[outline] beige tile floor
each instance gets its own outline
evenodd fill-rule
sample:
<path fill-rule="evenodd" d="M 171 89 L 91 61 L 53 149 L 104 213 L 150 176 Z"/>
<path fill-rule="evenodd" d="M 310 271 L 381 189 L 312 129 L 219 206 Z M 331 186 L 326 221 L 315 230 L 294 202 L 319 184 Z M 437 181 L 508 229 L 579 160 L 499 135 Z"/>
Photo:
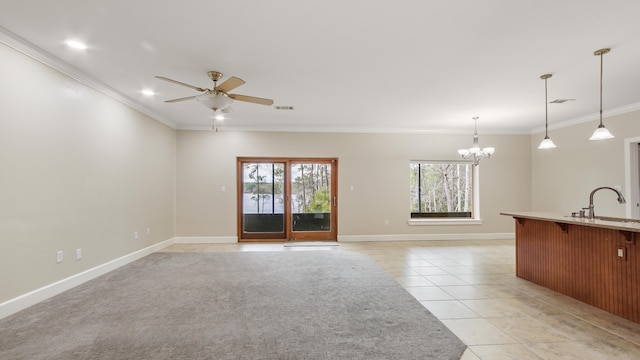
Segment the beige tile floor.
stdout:
<path fill-rule="evenodd" d="M 301 246 L 285 247 L 282 243 L 254 244 L 175 244 L 161 251 L 199 251 L 212 252 L 235 251 L 350 251 L 367 254 L 469 346 L 462 360 L 483 359 L 497 360 L 502 359 L 640 359 L 640 325 L 600 310 L 527 281 L 515 277 L 514 241 L 510 240 L 476 241 L 424 241 L 340 243 L 336 246 Z"/>

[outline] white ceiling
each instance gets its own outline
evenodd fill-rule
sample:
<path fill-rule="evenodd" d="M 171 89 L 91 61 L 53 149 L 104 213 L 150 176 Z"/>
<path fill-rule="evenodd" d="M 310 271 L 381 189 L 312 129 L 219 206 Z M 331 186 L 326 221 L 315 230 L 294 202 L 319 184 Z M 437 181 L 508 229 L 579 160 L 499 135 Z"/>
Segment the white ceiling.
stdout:
<path fill-rule="evenodd" d="M 530 133 L 544 128 L 544 82 L 539 76 L 550 72 L 548 99 L 572 98 L 577 101 L 549 105 L 550 128 L 598 118 L 600 58 L 593 55 L 594 50 L 610 46 L 611 52 L 604 56 L 604 116 L 640 108 L 640 1 L 636 0 L 393 0 L 321 0 L 225 0 L 83 0 L 1 0 L 0 5 L 0 26 L 6 43 L 7 36 L 32 44 L 47 56 L 51 55 L 93 82 L 105 85 L 146 113 L 179 129 L 211 129 L 211 112 L 195 101 L 166 104 L 164 100 L 195 95 L 196 91 L 156 79 L 156 74 L 204 88 L 213 86 L 206 74 L 210 69 L 243 79 L 247 83 L 231 92 L 274 99 L 273 107 L 235 101 L 232 115 L 220 129 L 308 131 L 421 132 L 472 132 L 474 116 L 479 116 L 479 133 Z M 65 47 L 64 40 L 72 38 L 87 42 L 89 48 L 81 53 Z M 139 92 L 144 88 L 153 89 L 158 95 L 148 99 Z M 275 106 L 295 106 L 293 111 L 275 110 Z"/>

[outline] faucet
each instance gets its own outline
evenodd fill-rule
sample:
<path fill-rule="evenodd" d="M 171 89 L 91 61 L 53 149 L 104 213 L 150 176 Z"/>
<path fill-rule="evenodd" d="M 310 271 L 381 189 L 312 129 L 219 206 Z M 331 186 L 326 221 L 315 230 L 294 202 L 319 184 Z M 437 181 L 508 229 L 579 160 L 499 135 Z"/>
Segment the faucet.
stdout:
<path fill-rule="evenodd" d="M 588 211 L 589 209 L 588 217 L 589 219 L 593 219 L 595 218 L 594 207 L 593 198 L 595 193 L 600 190 L 604 189 L 608 189 L 613 191 L 617 194 L 619 203 L 622 204 L 626 203 L 626 201 L 622 193 L 618 190 L 614 188 L 610 187 L 598 187 L 591 192 L 589 198 L 589 204 Z"/>

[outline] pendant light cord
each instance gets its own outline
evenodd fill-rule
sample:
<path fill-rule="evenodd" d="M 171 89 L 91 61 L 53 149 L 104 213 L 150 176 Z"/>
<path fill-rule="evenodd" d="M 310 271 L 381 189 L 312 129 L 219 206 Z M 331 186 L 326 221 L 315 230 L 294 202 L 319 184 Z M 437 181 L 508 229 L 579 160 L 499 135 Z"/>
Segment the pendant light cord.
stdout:
<path fill-rule="evenodd" d="M 539 77 L 544 80 L 545 88 L 545 96 L 544 94 L 545 100 L 545 139 L 548 139 L 548 94 L 547 79 L 553 76 L 551 75 L 553 74 L 544 74 Z"/>
<path fill-rule="evenodd" d="M 547 90 L 547 77 L 544 78 L 545 84 L 545 139 L 548 138 L 548 109 Z"/>
<path fill-rule="evenodd" d="M 603 85 L 603 59 L 604 51 L 601 51 L 600 54 L 601 65 L 600 68 L 600 112 L 599 110 L 600 118 L 600 127 L 604 126 L 603 125 L 603 121 L 602 119 L 603 117 Z"/>

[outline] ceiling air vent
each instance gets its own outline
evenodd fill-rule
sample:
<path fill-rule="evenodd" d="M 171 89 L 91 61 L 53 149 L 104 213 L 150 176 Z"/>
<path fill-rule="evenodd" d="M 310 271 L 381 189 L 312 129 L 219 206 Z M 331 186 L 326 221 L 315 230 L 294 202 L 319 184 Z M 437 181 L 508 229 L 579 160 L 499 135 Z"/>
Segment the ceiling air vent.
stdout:
<path fill-rule="evenodd" d="M 275 109 L 280 110 L 294 110 L 294 107 L 292 106 L 275 106 Z"/>
<path fill-rule="evenodd" d="M 560 104 L 571 101 L 575 101 L 577 99 L 556 99 L 552 101 L 549 103 Z"/>

